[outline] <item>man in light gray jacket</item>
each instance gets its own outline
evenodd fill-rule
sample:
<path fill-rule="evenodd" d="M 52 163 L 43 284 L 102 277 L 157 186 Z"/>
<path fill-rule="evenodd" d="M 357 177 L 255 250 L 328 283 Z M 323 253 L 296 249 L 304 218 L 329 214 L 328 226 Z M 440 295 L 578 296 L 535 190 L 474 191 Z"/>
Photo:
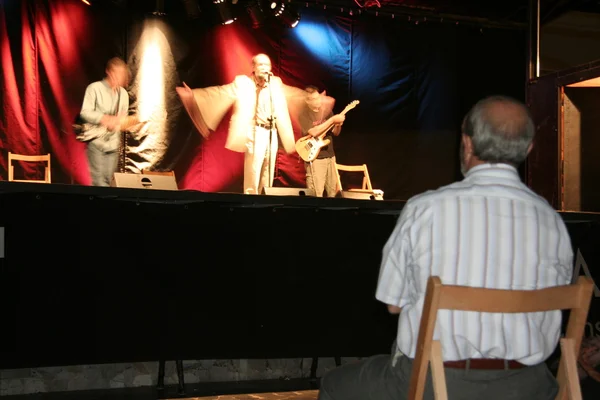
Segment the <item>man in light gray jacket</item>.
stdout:
<path fill-rule="evenodd" d="M 128 85 L 129 73 L 126 63 L 121 58 L 112 58 L 106 63 L 106 76 L 103 80 L 92 83 L 86 89 L 80 116 L 84 123 L 90 127 L 77 137 L 79 141 L 87 142 L 87 156 L 93 186 L 110 186 L 112 177 L 118 166 L 118 151 L 120 146 L 121 128 L 126 121 L 129 105 L 129 97 L 127 92 L 124 88 Z"/>

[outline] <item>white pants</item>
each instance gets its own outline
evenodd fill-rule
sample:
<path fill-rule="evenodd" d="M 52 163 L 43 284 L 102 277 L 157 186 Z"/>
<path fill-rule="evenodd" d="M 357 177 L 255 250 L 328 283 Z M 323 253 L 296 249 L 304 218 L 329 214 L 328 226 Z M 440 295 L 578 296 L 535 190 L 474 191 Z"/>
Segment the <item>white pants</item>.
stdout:
<path fill-rule="evenodd" d="M 261 194 L 264 187 L 271 187 L 273 183 L 275 164 L 278 146 L 277 132 L 275 128 L 271 130 L 256 126 L 250 130 L 246 147 L 244 169 L 244 194 Z M 269 141 L 271 144 L 269 150 Z M 271 132 L 271 139 L 269 137 Z"/>

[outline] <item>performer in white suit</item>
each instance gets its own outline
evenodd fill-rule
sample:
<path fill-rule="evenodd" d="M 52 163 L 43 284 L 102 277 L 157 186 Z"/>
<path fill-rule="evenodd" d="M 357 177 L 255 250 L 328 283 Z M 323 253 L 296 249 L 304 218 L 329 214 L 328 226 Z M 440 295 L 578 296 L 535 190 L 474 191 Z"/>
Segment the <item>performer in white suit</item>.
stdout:
<path fill-rule="evenodd" d="M 225 147 L 233 151 L 245 153 L 244 174 L 244 194 L 261 194 L 263 188 L 272 186 L 278 145 L 277 133 L 286 152 L 290 153 L 294 152 L 294 136 L 286 99 L 286 93 L 293 93 L 297 98 L 301 98 L 304 92 L 302 90 L 283 85 L 282 80 L 271 73 L 271 60 L 264 54 L 257 54 L 252 59 L 253 73 L 249 76 L 244 75 L 238 76 L 230 84 L 199 89 L 191 89 L 187 86 L 176 88 L 187 111 L 198 130 L 206 138 L 215 130 L 231 106 L 235 108 L 230 122 L 228 136 Z"/>

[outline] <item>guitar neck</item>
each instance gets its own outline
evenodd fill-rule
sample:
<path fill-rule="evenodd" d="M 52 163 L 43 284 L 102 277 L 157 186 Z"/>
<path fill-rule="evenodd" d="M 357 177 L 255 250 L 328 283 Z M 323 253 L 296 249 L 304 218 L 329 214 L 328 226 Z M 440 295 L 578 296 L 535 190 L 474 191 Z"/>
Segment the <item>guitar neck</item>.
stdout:
<path fill-rule="evenodd" d="M 355 107 L 358 103 L 358 101 L 354 101 L 344 108 L 344 110 L 339 114 L 344 115 L 349 111 Z M 317 136 L 319 139 L 323 139 L 328 132 L 333 129 L 334 125 L 333 124 L 321 134 Z"/>

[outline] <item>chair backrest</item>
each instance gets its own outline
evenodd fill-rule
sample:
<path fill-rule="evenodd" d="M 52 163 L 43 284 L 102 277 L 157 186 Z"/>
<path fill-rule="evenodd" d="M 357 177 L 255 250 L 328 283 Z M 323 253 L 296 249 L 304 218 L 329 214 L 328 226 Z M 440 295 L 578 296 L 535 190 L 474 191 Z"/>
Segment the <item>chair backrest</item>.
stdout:
<path fill-rule="evenodd" d="M 373 190 L 367 166 L 366 164 L 358 165 L 346 165 L 335 163 L 339 190 L 343 190 L 340 176 L 339 171 L 354 172 L 362 172 L 363 174 L 362 190 L 366 190 L 371 191 Z"/>
<path fill-rule="evenodd" d="M 142 169 L 141 172 L 142 174 L 149 175 L 167 176 L 171 176 L 175 177 L 175 175 L 174 171 L 156 171 L 146 170 Z"/>
<path fill-rule="evenodd" d="M 439 341 L 432 341 L 438 309 L 496 313 L 523 313 L 559 310 L 571 310 L 565 338 L 561 339 L 562 356 L 559 364 L 558 379 L 560 389 L 558 399 L 566 399 L 568 391 L 572 399 L 581 399 L 581 392 L 577 373 L 576 356 L 579 352 L 594 287 L 593 280 L 580 276 L 576 284 L 535 290 L 506 290 L 477 288 L 442 284 L 438 276 L 429 277 L 420 325 L 416 353 L 410 382 L 409 399 L 422 399 L 428 365 L 431 361 L 432 374 L 436 399 L 447 398 L 443 366 L 441 345 Z"/>
<path fill-rule="evenodd" d="M 46 183 L 51 183 L 51 154 L 41 155 L 33 155 L 35 156 L 17 154 L 10 152 L 8 154 L 8 180 L 14 182 Z M 21 180 L 14 179 L 14 168 L 13 161 L 34 162 L 45 162 L 44 180 L 29 180 L 25 179 Z"/>

